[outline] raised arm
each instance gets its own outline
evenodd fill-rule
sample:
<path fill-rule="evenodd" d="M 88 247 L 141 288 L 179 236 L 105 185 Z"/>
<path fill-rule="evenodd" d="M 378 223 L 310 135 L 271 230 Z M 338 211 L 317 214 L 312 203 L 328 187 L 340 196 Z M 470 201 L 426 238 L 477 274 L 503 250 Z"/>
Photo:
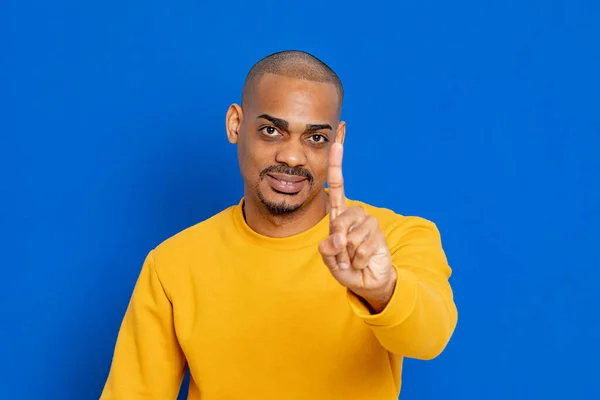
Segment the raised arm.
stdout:
<path fill-rule="evenodd" d="M 407 217 L 402 220 L 386 235 L 392 257 L 392 265 L 396 271 L 397 277 L 393 293 L 389 301 L 381 312 L 373 313 L 353 292 L 347 292 L 352 309 L 371 327 L 381 343 L 388 351 L 406 357 L 427 360 L 437 357 L 445 348 L 454 332 L 457 323 L 458 315 L 449 280 L 451 273 L 441 242 L 438 230 L 432 222 L 418 217 Z"/>
<path fill-rule="evenodd" d="M 418 217 L 398 217 L 398 221 L 384 232 L 380 228 L 378 219 L 358 206 L 347 208 L 345 200 L 342 173 L 343 147 L 337 143 L 332 146 L 329 163 L 330 209 L 330 236 L 320 243 L 319 250 L 325 263 L 336 280 L 348 289 L 348 298 L 353 311 L 371 327 L 382 345 L 390 352 L 407 357 L 421 359 L 431 359 L 440 354 L 446 346 L 454 331 L 457 321 L 457 311 L 449 281 L 451 271 L 442 248 L 439 232 L 433 223 Z"/>

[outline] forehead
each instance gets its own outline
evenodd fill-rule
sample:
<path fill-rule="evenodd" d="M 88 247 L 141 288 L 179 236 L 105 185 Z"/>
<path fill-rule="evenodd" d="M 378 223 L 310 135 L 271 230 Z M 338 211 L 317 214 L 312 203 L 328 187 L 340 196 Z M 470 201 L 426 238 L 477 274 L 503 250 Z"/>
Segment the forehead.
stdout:
<path fill-rule="evenodd" d="M 323 121 L 334 122 L 338 113 L 338 93 L 335 86 L 330 83 L 318 82 L 266 73 L 255 85 L 252 91 L 250 100 L 252 113 L 258 115 L 265 113 L 292 121 L 295 119 L 299 121 Z"/>

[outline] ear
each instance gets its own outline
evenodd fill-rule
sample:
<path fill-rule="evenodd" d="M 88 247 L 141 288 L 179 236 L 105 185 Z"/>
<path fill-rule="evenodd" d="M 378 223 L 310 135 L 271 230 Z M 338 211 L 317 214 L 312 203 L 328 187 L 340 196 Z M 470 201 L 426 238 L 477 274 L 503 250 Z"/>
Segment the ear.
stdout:
<path fill-rule="evenodd" d="M 236 104 L 232 104 L 229 108 L 226 115 L 226 130 L 228 139 L 230 143 L 235 144 L 238 142 L 240 128 L 242 123 L 243 115 L 242 108 Z"/>
<path fill-rule="evenodd" d="M 346 131 L 346 124 L 344 121 L 340 121 L 337 128 L 335 136 L 335 142 L 338 143 L 343 144 L 344 142 Z"/>

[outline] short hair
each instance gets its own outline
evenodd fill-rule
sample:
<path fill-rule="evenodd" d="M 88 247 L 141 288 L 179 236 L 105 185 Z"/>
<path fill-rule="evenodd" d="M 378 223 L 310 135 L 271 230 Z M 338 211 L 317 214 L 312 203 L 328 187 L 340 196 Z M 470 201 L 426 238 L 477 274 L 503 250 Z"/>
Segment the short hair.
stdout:
<path fill-rule="evenodd" d="M 338 110 L 341 110 L 344 97 L 344 91 L 342 83 L 338 76 L 327 64 L 316 57 L 306 52 L 297 50 L 287 50 L 274 53 L 263 58 L 253 65 L 247 75 L 242 93 L 242 105 L 251 87 L 258 83 L 264 74 L 270 73 L 291 78 L 307 80 L 317 82 L 330 83 L 334 85 L 338 94 Z"/>

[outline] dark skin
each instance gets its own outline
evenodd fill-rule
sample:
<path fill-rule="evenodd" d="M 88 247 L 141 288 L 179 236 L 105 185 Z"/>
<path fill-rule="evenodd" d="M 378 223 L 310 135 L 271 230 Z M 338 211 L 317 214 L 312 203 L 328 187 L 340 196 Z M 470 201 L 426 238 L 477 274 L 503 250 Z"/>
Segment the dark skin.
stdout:
<path fill-rule="evenodd" d="M 336 280 L 363 299 L 373 313 L 381 312 L 390 300 L 395 286 L 396 274 L 385 238 L 375 218 L 369 215 L 360 207 L 346 207 L 342 174 L 342 148 L 347 125 L 340 120 L 338 94 L 333 84 L 289 78 L 267 73 L 248 91 L 243 109 L 237 103 L 230 106 L 225 120 L 229 142 L 238 145 L 238 156 L 244 184 L 244 211 L 247 223 L 256 232 L 269 237 L 288 237 L 309 229 L 330 213 L 330 236 L 324 239 L 318 249 L 324 262 Z M 323 190 L 327 181 L 329 185 L 329 195 Z"/>

